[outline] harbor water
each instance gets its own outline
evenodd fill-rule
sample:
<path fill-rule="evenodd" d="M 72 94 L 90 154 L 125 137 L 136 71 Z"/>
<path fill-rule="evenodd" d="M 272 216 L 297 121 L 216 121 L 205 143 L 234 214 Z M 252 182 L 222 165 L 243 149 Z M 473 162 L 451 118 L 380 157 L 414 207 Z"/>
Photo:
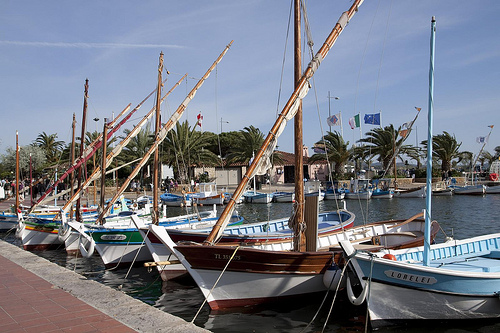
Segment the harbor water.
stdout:
<path fill-rule="evenodd" d="M 87 277 L 119 290 L 150 305 L 189 321 L 200 311 L 194 321 L 196 325 L 215 332 L 322 332 L 365 331 L 366 306 L 355 307 L 346 300 L 340 292 L 335 299 L 332 291 L 327 295 L 317 295 L 304 299 L 260 307 L 239 309 L 234 311 L 214 312 L 205 304 L 203 296 L 191 279 L 187 278 L 175 281 L 163 282 L 155 270 L 149 271 L 141 266 L 128 269 L 105 269 L 98 255 L 90 259 L 68 256 L 62 247 L 60 250 L 41 251 L 35 253 L 51 261 Z M 490 233 L 499 232 L 500 212 L 500 195 L 492 195 L 482 196 L 467 196 L 435 197 L 432 201 L 431 217 L 440 223 L 442 230 L 438 236 L 438 242 L 448 237 L 459 239 Z M 372 199 L 368 201 L 346 200 L 346 208 L 356 214 L 355 225 L 384 220 L 409 218 L 425 209 L 425 199 L 415 198 L 395 198 L 391 199 Z M 424 330 L 428 332 L 500 332 L 500 323 L 487 321 L 472 321 L 468 322 L 426 322 L 416 325 L 379 329 L 378 332 L 420 332 Z M 239 204 L 236 209 L 248 222 L 264 221 L 290 216 L 292 204 L 280 203 L 270 204 Z M 320 202 L 320 211 L 328 211 L 343 207 L 343 202 L 329 201 Z M 191 212 L 194 208 L 177 208 L 169 207 L 167 215 L 174 216 Z M 5 240 L 20 246 L 13 233 L 5 233 L 0 236 Z M 199 210 L 212 209 L 208 207 L 199 207 Z"/>

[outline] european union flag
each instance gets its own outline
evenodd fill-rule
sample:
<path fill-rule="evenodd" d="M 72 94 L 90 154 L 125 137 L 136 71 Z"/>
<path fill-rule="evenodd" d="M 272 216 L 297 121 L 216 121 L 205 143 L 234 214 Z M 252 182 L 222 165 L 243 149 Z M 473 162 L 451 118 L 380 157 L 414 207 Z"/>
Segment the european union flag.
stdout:
<path fill-rule="evenodd" d="M 365 114 L 364 119 L 364 123 L 367 124 L 376 125 L 380 125 L 380 113 L 375 113 L 377 114 Z"/>

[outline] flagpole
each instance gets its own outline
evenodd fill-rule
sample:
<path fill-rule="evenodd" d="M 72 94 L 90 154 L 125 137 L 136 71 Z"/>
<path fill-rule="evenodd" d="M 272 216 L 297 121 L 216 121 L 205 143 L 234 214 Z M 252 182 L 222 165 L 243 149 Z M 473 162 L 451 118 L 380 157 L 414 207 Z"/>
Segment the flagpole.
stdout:
<path fill-rule="evenodd" d="M 342 140 L 343 138 L 343 124 L 341 111 L 339 111 L 339 118 L 340 122 L 341 132 Z"/>
<path fill-rule="evenodd" d="M 360 132 L 360 141 L 362 138 L 362 126 L 360 114 L 359 112 L 358 115 Z"/>

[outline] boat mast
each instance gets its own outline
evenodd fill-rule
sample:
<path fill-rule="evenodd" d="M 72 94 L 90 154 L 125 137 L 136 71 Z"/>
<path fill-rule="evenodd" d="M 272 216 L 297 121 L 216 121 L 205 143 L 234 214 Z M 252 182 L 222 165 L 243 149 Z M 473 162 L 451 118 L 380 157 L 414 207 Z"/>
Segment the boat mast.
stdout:
<path fill-rule="evenodd" d="M 15 202 L 15 213 L 17 214 L 19 211 L 20 202 L 19 195 L 19 187 L 20 189 L 19 182 L 19 156 L 19 152 L 18 135 L 18 131 L 16 131 L 16 159 L 15 186 L 16 199 Z"/>
<path fill-rule="evenodd" d="M 152 223 L 158 225 L 159 221 L 158 196 L 158 176 L 159 154 L 159 145 L 155 150 L 154 156 L 153 175 L 153 202 Z M 160 53 L 158 72 L 158 84 L 157 88 L 156 111 L 155 134 L 155 138 L 157 137 L 160 130 L 161 124 L 161 113 L 160 109 L 161 101 L 162 74 L 163 68 L 163 52 Z"/>
<path fill-rule="evenodd" d="M 294 128 L 295 174 L 295 199 L 294 208 L 295 214 L 294 229 L 294 251 L 305 251 L 306 243 L 304 221 L 304 182 L 303 159 L 303 137 L 302 114 L 302 100 L 300 100 L 294 120 Z M 294 88 L 298 87 L 302 75 L 301 60 L 301 23 L 300 0 L 294 0 Z"/>
<path fill-rule="evenodd" d="M 102 162 L 101 171 L 102 169 L 101 178 L 100 200 L 99 211 L 101 211 L 102 210 L 105 204 L 105 177 L 106 173 L 105 170 L 106 170 L 107 140 L 108 125 L 107 123 L 108 119 L 104 117 L 103 134 L 102 155 Z"/>
<path fill-rule="evenodd" d="M 29 184 L 30 202 L 30 206 L 33 205 L 33 196 L 32 179 L 32 155 L 30 152 L 29 159 Z"/>
<path fill-rule="evenodd" d="M 71 156 L 71 165 L 73 165 L 75 161 L 75 133 L 76 121 L 76 117 L 75 113 L 73 113 L 72 132 Z M 75 178 L 74 171 L 72 171 L 70 175 L 70 196 L 73 195 Z M 71 221 L 73 218 L 73 209 L 70 210 L 69 217 Z"/>
<path fill-rule="evenodd" d="M 88 85 L 88 79 L 86 79 L 85 82 L 84 103 L 83 108 L 83 112 L 81 128 L 81 132 L 80 155 L 80 159 L 83 159 L 84 149 L 85 136 L 86 116 L 87 110 L 88 90 L 89 86 Z M 76 220 L 79 221 L 81 220 L 81 213 L 80 208 L 81 202 L 81 198 L 78 198 L 76 205 Z M 78 169 L 78 187 L 80 187 L 82 182 L 82 173 L 83 165 L 80 165 Z"/>
<path fill-rule="evenodd" d="M 485 146 L 488 142 L 494 125 L 489 125 L 490 129 L 489 133 L 485 139 L 483 144 L 472 165 L 471 179 L 472 183 L 473 185 L 474 183 L 474 169 L 477 162 L 483 151 Z"/>
<path fill-rule="evenodd" d="M 429 81 L 429 92 L 428 115 L 428 134 L 427 155 L 426 186 L 427 184 L 426 193 L 426 206 L 425 223 L 424 242 L 423 263 L 425 266 L 429 266 L 430 260 L 429 254 L 430 250 L 431 219 L 431 206 L 432 190 L 431 186 L 432 182 L 432 143 L 433 121 L 433 102 L 434 80 L 434 62 L 436 21 L 433 15 L 431 22 L 430 58 Z"/>

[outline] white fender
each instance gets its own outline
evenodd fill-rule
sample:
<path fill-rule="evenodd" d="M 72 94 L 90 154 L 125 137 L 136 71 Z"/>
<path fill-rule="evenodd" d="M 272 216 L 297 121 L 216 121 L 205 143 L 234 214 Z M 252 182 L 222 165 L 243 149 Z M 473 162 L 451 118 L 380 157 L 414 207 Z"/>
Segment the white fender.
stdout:
<path fill-rule="evenodd" d="M 347 276 L 347 292 L 349 301 L 354 305 L 360 305 L 365 301 L 367 293 L 368 293 L 369 286 L 368 288 L 368 282 L 366 282 L 362 292 L 361 293 L 358 297 L 355 296 L 352 289 L 349 276 Z"/>
<path fill-rule="evenodd" d="M 18 224 L 16 228 L 16 237 L 18 238 L 22 238 L 22 235 L 26 225 L 24 221 L 24 220 L 19 219 L 18 222 Z"/>
<path fill-rule="evenodd" d="M 69 226 L 67 222 L 67 218 L 65 213 L 61 210 L 61 224 L 58 229 L 58 237 L 59 241 L 64 242 L 66 240 L 70 233 L 71 228 Z"/>
<path fill-rule="evenodd" d="M 79 249 L 83 257 L 88 258 L 92 257 L 94 253 L 95 247 L 95 242 L 92 237 L 79 237 Z M 85 246 L 82 241 L 83 238 L 87 239 L 89 241 L 90 245 L 88 251 L 85 247 Z"/>
<path fill-rule="evenodd" d="M 337 290 L 337 287 L 340 282 L 340 278 L 342 274 L 342 270 L 336 265 L 332 265 L 332 267 L 329 267 L 325 272 L 323 276 L 323 282 L 325 287 L 330 290 L 333 291 Z"/>

